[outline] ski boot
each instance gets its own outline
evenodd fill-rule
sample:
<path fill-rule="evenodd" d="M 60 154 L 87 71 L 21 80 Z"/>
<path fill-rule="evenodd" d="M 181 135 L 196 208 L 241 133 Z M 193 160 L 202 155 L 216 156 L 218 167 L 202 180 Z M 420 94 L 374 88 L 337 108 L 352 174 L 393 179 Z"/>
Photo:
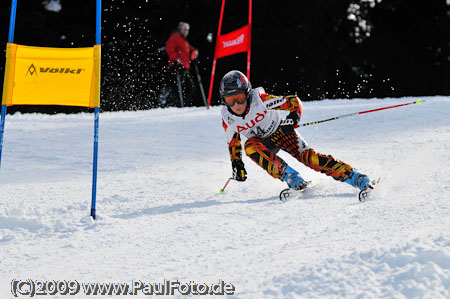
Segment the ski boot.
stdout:
<path fill-rule="evenodd" d="M 304 179 L 300 177 L 298 172 L 288 166 L 286 166 L 286 168 L 283 174 L 282 175 L 281 180 L 286 182 L 288 184 L 289 188 L 296 190 L 300 190 L 304 189 L 308 186 L 310 182 L 305 181 Z"/>
<path fill-rule="evenodd" d="M 365 175 L 360 173 L 353 170 L 353 171 L 349 176 L 349 177 L 345 182 L 349 184 L 354 187 L 358 188 L 362 191 L 359 192 L 358 199 L 362 202 L 368 199 L 370 193 L 374 188 L 376 183 L 372 183 L 369 178 Z"/>
<path fill-rule="evenodd" d="M 358 188 L 361 190 L 362 190 L 368 186 L 366 186 L 370 181 L 370 180 L 367 176 L 367 175 L 362 174 L 353 170 L 353 171 L 349 176 L 349 177 L 345 182 L 349 184 L 354 187 Z"/>

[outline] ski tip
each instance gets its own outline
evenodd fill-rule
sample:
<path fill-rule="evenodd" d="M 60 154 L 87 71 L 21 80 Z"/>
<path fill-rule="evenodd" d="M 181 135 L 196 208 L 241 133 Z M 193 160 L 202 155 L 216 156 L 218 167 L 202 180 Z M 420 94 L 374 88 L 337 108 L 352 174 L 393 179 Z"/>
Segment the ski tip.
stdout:
<path fill-rule="evenodd" d="M 420 105 L 421 104 L 425 101 L 423 99 L 423 101 L 420 99 L 418 99 L 415 103 Z"/>
<path fill-rule="evenodd" d="M 222 194 L 224 194 L 224 190 L 222 189 L 220 189 L 219 193 Z"/>

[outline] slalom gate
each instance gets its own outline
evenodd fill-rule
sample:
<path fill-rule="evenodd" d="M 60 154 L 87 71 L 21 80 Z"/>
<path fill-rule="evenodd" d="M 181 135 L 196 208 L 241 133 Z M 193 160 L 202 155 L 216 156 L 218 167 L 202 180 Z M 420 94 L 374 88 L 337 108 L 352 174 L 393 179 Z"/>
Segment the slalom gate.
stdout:
<path fill-rule="evenodd" d="M 247 76 L 250 80 L 250 67 L 251 45 L 252 12 L 252 0 L 248 1 L 249 5 L 248 16 L 248 24 L 243 27 L 223 35 L 221 33 L 223 18 L 225 3 L 226 0 L 222 0 L 221 10 L 220 15 L 215 49 L 212 68 L 208 98 L 208 103 L 207 108 L 210 109 L 212 93 L 217 59 L 227 56 L 243 52 L 247 52 Z"/>
<path fill-rule="evenodd" d="M 2 102 L 0 130 L 0 169 L 7 106 L 18 105 L 58 105 L 94 108 L 94 143 L 91 215 L 95 220 L 96 204 L 98 146 L 101 64 L 101 0 L 96 0 L 96 43 L 93 47 L 83 48 L 56 48 L 24 46 L 13 43 L 17 4 L 17 0 L 12 0 L 8 40 L 6 56 L 6 62 Z"/>

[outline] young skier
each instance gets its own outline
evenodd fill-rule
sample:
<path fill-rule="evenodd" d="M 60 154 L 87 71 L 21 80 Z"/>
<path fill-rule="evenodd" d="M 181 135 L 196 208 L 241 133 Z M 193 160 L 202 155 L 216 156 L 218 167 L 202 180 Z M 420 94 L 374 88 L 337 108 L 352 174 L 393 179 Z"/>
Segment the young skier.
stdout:
<path fill-rule="evenodd" d="M 336 159 L 331 156 L 318 153 L 307 144 L 294 128 L 298 127 L 302 113 L 302 103 L 296 95 L 282 96 L 267 95 L 261 87 L 253 89 L 247 77 L 239 71 L 234 70 L 227 73 L 223 78 L 220 84 L 220 97 L 225 105 L 221 111 L 224 129 L 225 129 L 232 166 L 232 178 L 238 181 L 246 181 L 247 175 L 242 158 L 241 134 L 247 138 L 245 145 L 245 152 L 251 159 L 265 170 L 270 175 L 287 183 L 290 188 L 297 190 L 305 189 L 309 183 L 302 178 L 297 171 L 292 168 L 276 154 L 280 149 L 284 150 L 308 167 L 332 177 L 336 180 L 347 183 L 361 190 L 366 190 L 373 187 L 368 177 L 358 172 L 347 163 Z M 282 119 L 278 110 L 285 110 L 290 112 L 286 119 Z"/>

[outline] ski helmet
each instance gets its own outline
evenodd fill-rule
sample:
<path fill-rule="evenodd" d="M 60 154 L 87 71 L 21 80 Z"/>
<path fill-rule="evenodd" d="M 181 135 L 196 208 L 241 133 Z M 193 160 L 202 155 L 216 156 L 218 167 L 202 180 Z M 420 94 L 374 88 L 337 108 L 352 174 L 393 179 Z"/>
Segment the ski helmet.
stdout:
<path fill-rule="evenodd" d="M 247 77 L 241 72 L 236 70 L 234 70 L 229 72 L 223 77 L 221 81 L 219 90 L 221 99 L 225 103 L 224 97 L 238 94 L 243 93 L 246 95 L 247 100 L 251 92 L 251 84 Z"/>

